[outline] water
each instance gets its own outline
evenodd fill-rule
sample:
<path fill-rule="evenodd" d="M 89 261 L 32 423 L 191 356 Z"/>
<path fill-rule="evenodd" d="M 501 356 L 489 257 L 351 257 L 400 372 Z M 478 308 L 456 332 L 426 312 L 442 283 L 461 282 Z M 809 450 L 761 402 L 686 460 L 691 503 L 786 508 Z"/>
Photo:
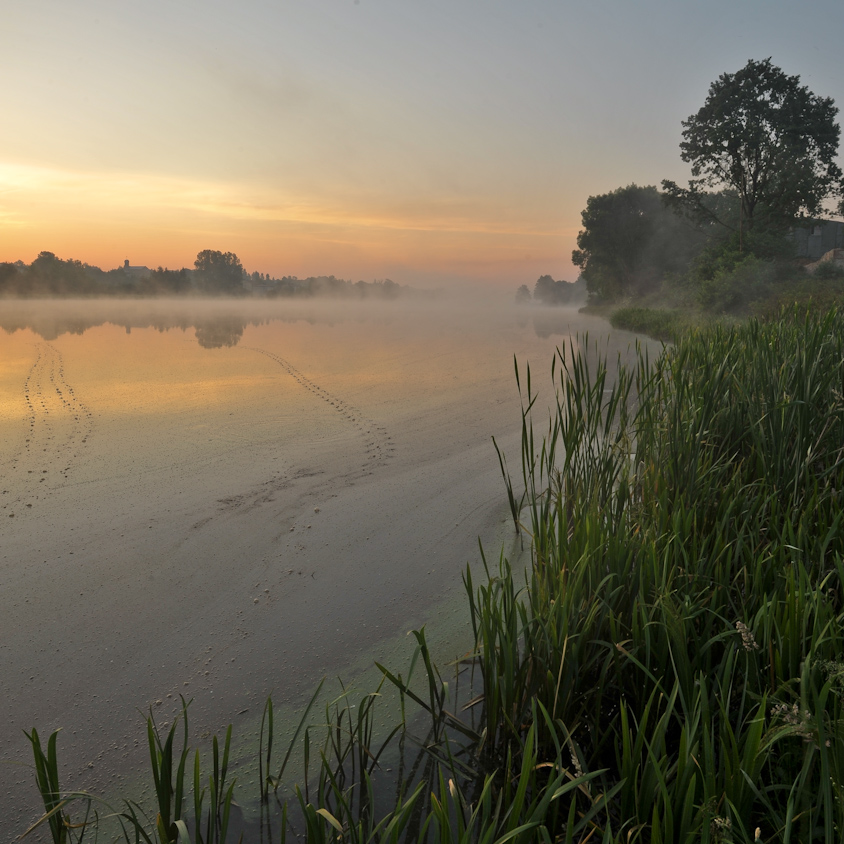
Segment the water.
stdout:
<path fill-rule="evenodd" d="M 531 361 L 547 406 L 551 357 L 572 331 L 603 332 L 606 323 L 565 310 L 528 310 L 482 302 L 356 303 L 240 302 L 5 302 L 0 305 L 0 503 L 2 595 L 0 667 L 4 712 L 0 786 L 4 834 L 20 832 L 39 812 L 22 730 L 36 726 L 43 737 L 61 726 L 62 785 L 107 795 L 133 790 L 147 762 L 142 714 L 151 707 L 160 723 L 171 723 L 182 695 L 191 698 L 192 734 L 199 746 L 231 721 L 247 743 L 253 739 L 266 695 L 293 712 L 323 675 L 365 676 L 374 659 L 403 663 L 413 649 L 406 632 L 427 623 L 440 659 L 456 657 L 471 645 L 460 595 L 463 567 L 478 560 L 479 535 L 494 557 L 511 536 L 506 498 L 491 440 L 494 435 L 517 467 L 520 417 L 512 360 Z M 624 349 L 631 336 L 621 333 L 615 340 Z"/>

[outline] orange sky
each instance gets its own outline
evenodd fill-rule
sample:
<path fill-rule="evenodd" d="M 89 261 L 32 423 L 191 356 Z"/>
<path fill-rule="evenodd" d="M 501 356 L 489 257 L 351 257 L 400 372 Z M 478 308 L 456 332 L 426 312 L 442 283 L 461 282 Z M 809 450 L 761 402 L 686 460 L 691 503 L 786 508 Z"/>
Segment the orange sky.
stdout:
<path fill-rule="evenodd" d="M 419 277 L 510 277 L 515 273 L 540 274 L 560 260 L 560 235 L 575 236 L 576 229 L 564 233 L 560 225 L 522 213 L 517 203 L 504 204 L 492 195 L 485 202 L 431 197 L 415 202 L 389 196 L 365 197 L 370 206 L 286 195 L 259 188 L 168 177 L 152 178 L 123 173 L 81 173 L 40 167 L 0 165 L 0 178 L 8 186 L 0 226 L 4 230 L 5 260 L 30 260 L 42 249 L 110 268 L 129 258 L 132 264 L 190 266 L 196 253 L 205 247 L 237 252 L 247 269 L 304 276 L 322 272 L 355 279 L 413 274 Z"/>

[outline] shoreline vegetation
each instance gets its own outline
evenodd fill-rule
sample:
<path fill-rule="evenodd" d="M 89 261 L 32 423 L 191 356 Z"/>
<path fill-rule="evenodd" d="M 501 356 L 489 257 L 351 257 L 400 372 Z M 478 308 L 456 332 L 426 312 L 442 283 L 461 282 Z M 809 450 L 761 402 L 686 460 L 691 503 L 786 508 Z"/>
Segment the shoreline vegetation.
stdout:
<path fill-rule="evenodd" d="M 626 307 L 612 310 L 607 317 L 612 327 L 644 335 L 663 342 L 674 342 L 679 338 L 697 330 L 711 328 L 717 325 L 737 325 L 738 319 L 734 317 L 723 316 L 719 318 L 712 315 L 683 309 L 650 308 L 640 307 Z"/>
<path fill-rule="evenodd" d="M 28 265 L 21 261 L 0 263 L 0 298 L 25 299 L 52 297 L 73 298 L 113 297 L 118 298 L 201 297 L 219 297 L 304 298 L 323 297 L 391 300 L 402 297 L 433 298 L 439 295 L 439 291 L 420 290 L 388 279 L 352 282 L 329 275 L 300 279 L 295 276 L 274 277 L 269 274 L 245 271 L 236 253 L 202 249 L 192 267 L 172 270 L 161 267 L 131 266 L 127 259 L 122 267 L 107 270 L 72 259 L 61 259 L 51 252 L 43 251 Z"/>
<path fill-rule="evenodd" d="M 40 823 L 57 843 L 94 840 L 96 827 L 110 822 L 125 842 L 221 842 L 235 839 L 236 802 L 252 798 L 262 806 L 260 828 L 245 828 L 245 841 L 415 841 L 470 842 L 839 841 L 844 830 L 844 447 L 844 313 L 792 309 L 772 319 L 706 327 L 681 336 L 652 360 L 641 350 L 633 364 L 614 366 L 586 336 L 559 350 L 551 370 L 557 397 L 549 419 L 537 410 L 531 371 L 515 368 L 524 421 L 520 461 L 499 457 L 515 527 L 531 553 L 526 582 L 505 558 L 465 570 L 466 600 L 476 646 L 457 665 L 458 683 L 432 663 L 423 629 L 410 667 L 380 666 L 383 684 L 359 700 L 337 699 L 320 719 L 309 704 L 295 730 L 281 739 L 270 700 L 265 708 L 259 749 L 259 789 L 243 799 L 231 768 L 231 732 L 213 740 L 210 760 L 191 750 L 186 709 L 166 733 L 147 723 L 155 805 L 143 807 L 129 800 L 112 809 L 59 783 L 57 733 L 43 743 L 35 730 L 29 732 L 45 814 Z M 392 686 L 400 703 L 390 725 L 380 696 Z M 522 466 L 521 479 L 510 475 L 512 463 Z M 381 768 L 389 757 L 393 771 L 388 779 Z"/>

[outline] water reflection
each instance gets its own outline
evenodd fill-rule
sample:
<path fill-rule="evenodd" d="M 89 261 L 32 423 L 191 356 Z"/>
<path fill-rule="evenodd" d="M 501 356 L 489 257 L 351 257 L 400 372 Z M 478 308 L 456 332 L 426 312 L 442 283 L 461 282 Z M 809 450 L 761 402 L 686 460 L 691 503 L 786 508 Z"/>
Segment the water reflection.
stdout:
<path fill-rule="evenodd" d="M 128 335 L 135 329 L 154 329 L 161 333 L 174 329 L 185 331 L 193 328 L 197 342 L 202 348 L 211 349 L 236 346 L 240 341 L 247 326 L 257 326 L 273 321 L 295 322 L 300 320 L 313 321 L 313 317 L 295 309 L 285 313 L 279 310 L 256 307 L 234 308 L 229 304 L 203 303 L 199 305 L 166 303 L 143 306 L 110 302 L 83 302 L 71 300 L 60 302 L 4 302 L 0 308 L 0 327 L 8 334 L 27 329 L 46 341 L 52 341 L 64 335 L 81 335 L 90 329 L 109 324 L 123 328 Z"/>
<path fill-rule="evenodd" d="M 198 324 L 195 329 L 195 335 L 199 345 L 205 348 L 212 348 L 233 347 L 240 341 L 247 323 L 243 320 L 236 317 L 224 316 Z"/>
<path fill-rule="evenodd" d="M 65 335 L 82 335 L 87 330 L 109 324 L 123 328 L 128 335 L 134 329 L 154 329 L 161 333 L 174 329 L 193 330 L 199 346 L 206 349 L 230 348 L 238 345 L 247 327 L 263 325 L 273 322 L 341 323 L 353 319 L 368 319 L 393 316 L 400 306 L 396 304 L 364 304 L 357 307 L 339 308 L 324 304 L 320 307 L 258 303 L 175 301 L 143 303 L 123 303 L 112 300 L 16 301 L 0 301 L 0 327 L 8 334 L 27 329 L 48 342 Z M 534 335 L 542 340 L 569 335 L 572 318 L 577 316 L 572 310 L 559 308 L 515 309 L 506 308 L 509 318 L 523 330 L 532 324 Z M 475 321 L 480 315 L 477 308 L 445 307 L 440 312 L 458 320 Z"/>
<path fill-rule="evenodd" d="M 572 311 L 554 307 L 535 312 L 533 316 L 533 326 L 536 336 L 541 339 L 548 339 L 554 336 L 567 336 L 571 334 Z"/>

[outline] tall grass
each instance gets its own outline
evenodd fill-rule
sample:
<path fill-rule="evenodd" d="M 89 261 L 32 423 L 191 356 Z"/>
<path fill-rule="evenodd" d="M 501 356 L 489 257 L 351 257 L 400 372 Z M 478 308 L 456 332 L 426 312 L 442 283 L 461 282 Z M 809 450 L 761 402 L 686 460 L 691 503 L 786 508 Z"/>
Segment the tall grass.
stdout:
<path fill-rule="evenodd" d="M 844 319 L 834 313 L 712 331 L 686 339 L 651 362 L 643 352 L 633 367 L 621 367 L 612 380 L 607 362 L 576 351 L 561 356 L 556 413 L 541 439 L 534 434 L 530 414 L 525 415 L 527 513 L 534 552 L 529 588 L 516 595 L 508 566 L 502 565 L 498 581 L 481 589 L 473 613 L 483 647 L 488 739 L 501 753 L 522 743 L 532 699 L 542 700 L 584 771 L 602 769 L 603 788 L 620 787 L 611 815 L 615 832 L 648 840 L 754 840 L 757 827 L 763 840 L 839 840 L 844 832 L 841 699 L 844 447 Z M 552 738 L 547 739 L 551 759 L 560 758 Z"/>
<path fill-rule="evenodd" d="M 640 350 L 631 366 L 606 360 L 587 339 L 559 352 L 552 369 L 557 398 L 550 419 L 535 421 L 537 402 L 529 372 L 516 373 L 522 404 L 521 486 L 514 484 L 498 452 L 514 523 L 530 539 L 531 563 L 525 580 L 502 556 L 494 566 L 483 556 L 484 577 L 477 584 L 469 567 L 464 580 L 476 645 L 456 669 L 462 689 L 439 673 L 428 652 L 424 631 L 417 631 L 417 650 L 406 677 L 381 666 L 384 678 L 401 693 L 393 727 L 376 740 L 373 727 L 380 689 L 351 706 L 345 694 L 326 707 L 323 724 L 300 724 L 289 743 L 303 744 L 304 770 L 291 795 L 281 787 L 289 749 L 277 777 L 270 774 L 274 725 L 272 705 L 268 702 L 261 742 L 261 797 L 269 809 L 272 786 L 282 841 L 292 829 L 310 842 L 438 841 L 449 842 L 837 842 L 844 839 L 844 357 L 844 316 L 786 313 L 775 320 L 690 334 L 652 360 Z M 163 769 L 184 773 L 184 759 L 151 738 L 151 759 L 160 788 L 158 837 L 162 843 L 199 826 L 175 819 L 181 796 Z M 55 842 L 70 834 L 67 798 L 49 772 L 55 765 L 55 735 L 45 755 L 32 730 L 37 779 Z M 378 798 L 385 781 L 380 762 L 392 753 L 402 761 L 391 799 Z M 209 785 L 218 804 L 227 799 L 224 763 Z"/>

